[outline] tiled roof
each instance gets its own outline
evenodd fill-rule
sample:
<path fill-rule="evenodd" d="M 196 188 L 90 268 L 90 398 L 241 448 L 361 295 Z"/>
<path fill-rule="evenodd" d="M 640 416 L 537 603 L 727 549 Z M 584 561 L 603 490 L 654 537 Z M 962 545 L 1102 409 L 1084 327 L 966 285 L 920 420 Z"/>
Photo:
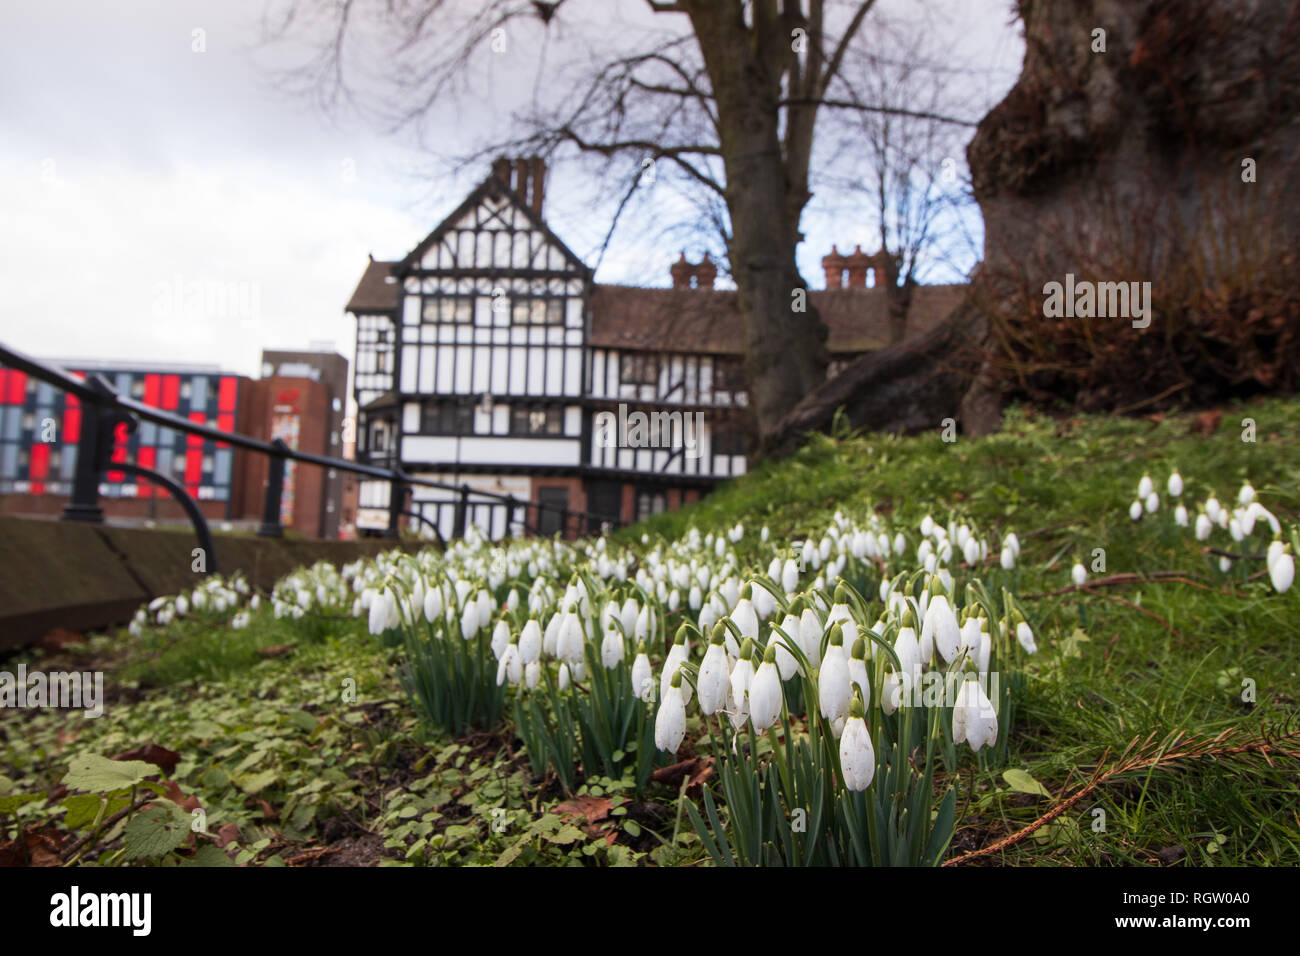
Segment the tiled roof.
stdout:
<path fill-rule="evenodd" d="M 368 265 L 345 310 L 355 314 L 372 313 L 388 313 L 395 309 L 400 296 L 400 284 L 395 281 L 390 281 L 391 271 L 398 263 L 394 262 L 377 261 L 372 259 Z"/>

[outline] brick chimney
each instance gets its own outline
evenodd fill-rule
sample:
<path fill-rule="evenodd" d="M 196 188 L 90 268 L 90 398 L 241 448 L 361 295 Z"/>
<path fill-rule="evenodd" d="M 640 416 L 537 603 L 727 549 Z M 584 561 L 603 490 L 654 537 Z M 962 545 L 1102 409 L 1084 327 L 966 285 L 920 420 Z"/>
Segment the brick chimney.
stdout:
<path fill-rule="evenodd" d="M 717 267 L 712 261 L 708 253 L 705 251 L 702 261 L 696 268 L 696 287 L 702 289 L 713 289 L 717 273 Z"/>
<path fill-rule="evenodd" d="M 670 266 L 670 274 L 674 289 L 713 289 L 717 273 L 717 267 L 707 252 L 698 264 L 689 262 L 683 250 L 679 259 Z"/>
<path fill-rule="evenodd" d="M 822 264 L 825 275 L 825 284 L 827 289 L 840 289 L 843 285 L 843 276 L 846 266 L 846 258 L 838 252 L 837 247 L 833 244 L 831 253 L 822 258 Z"/>
<path fill-rule="evenodd" d="M 848 288 L 866 288 L 866 279 L 867 271 L 873 267 L 874 258 L 864 253 L 858 244 L 853 254 L 845 258 L 845 267 L 848 272 Z"/>
<path fill-rule="evenodd" d="M 690 287 L 690 279 L 695 268 L 687 261 L 684 251 L 682 251 L 679 259 L 670 266 L 670 274 L 674 289 L 684 289 Z"/>
<path fill-rule="evenodd" d="M 513 161 L 505 157 L 498 158 L 493 162 L 492 175 L 507 188 L 515 192 L 523 202 L 540 217 L 543 213 L 546 167 L 545 160 L 538 156 L 517 158 Z"/>

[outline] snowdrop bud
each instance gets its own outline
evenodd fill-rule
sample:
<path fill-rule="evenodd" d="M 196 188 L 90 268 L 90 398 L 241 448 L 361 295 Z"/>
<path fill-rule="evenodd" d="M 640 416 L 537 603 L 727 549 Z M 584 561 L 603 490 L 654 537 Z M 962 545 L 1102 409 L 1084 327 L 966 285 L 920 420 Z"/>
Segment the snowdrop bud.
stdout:
<path fill-rule="evenodd" d="M 867 639 L 859 636 L 854 642 L 848 662 L 848 669 L 851 686 L 855 686 L 865 702 L 870 703 L 870 678 L 866 669 L 867 647 Z"/>
<path fill-rule="evenodd" d="M 519 646 L 521 658 L 526 665 L 539 660 L 542 648 L 542 634 L 540 626 L 536 619 L 529 619 L 524 626 L 519 639 Z"/>
<path fill-rule="evenodd" d="M 1138 490 L 1138 498 L 1144 499 L 1153 493 L 1154 489 L 1153 481 L 1148 474 L 1144 474 L 1139 483 Z"/>
<path fill-rule="evenodd" d="M 799 581 L 799 573 L 798 564 L 792 559 L 787 559 L 784 564 L 781 574 L 781 584 L 787 595 L 793 593 L 797 590 Z"/>
<path fill-rule="evenodd" d="M 649 636 L 654 627 L 654 615 L 649 604 L 647 604 L 638 611 L 634 632 L 636 640 L 644 640 Z"/>
<path fill-rule="evenodd" d="M 655 722 L 655 742 L 657 749 L 675 754 L 684 737 L 686 719 L 685 708 L 686 702 L 683 695 L 682 678 L 679 672 L 674 672 L 667 688 L 663 694 Z"/>
<path fill-rule="evenodd" d="M 683 630 L 679 629 L 677 641 L 671 646 L 665 662 L 660 682 L 660 695 L 661 699 L 667 691 L 672 679 L 680 665 L 689 659 L 689 652 L 685 643 L 685 635 Z M 683 690 L 684 699 L 689 702 L 693 692 L 688 683 Z"/>
<path fill-rule="evenodd" d="M 1255 496 L 1255 492 L 1252 486 L 1247 481 L 1241 488 L 1239 492 L 1238 499 L 1239 503 L 1243 506 L 1248 505 L 1253 502 Z"/>
<path fill-rule="evenodd" d="M 1019 619 L 1016 626 L 1016 636 L 1019 643 L 1028 653 L 1033 654 L 1037 652 L 1036 642 L 1032 630 L 1025 620 L 1017 615 Z"/>
<path fill-rule="evenodd" d="M 443 613 L 443 595 L 440 587 L 435 586 L 428 589 L 424 599 L 423 609 L 426 620 L 433 624 Z"/>
<path fill-rule="evenodd" d="M 507 679 L 511 685 L 518 685 L 522 678 L 522 663 L 517 645 L 509 644 L 500 655 L 496 682 L 498 686 L 502 685 Z"/>
<path fill-rule="evenodd" d="M 729 704 L 731 721 L 735 727 L 741 727 L 750 716 L 750 692 L 755 672 L 752 661 L 754 642 L 747 638 L 741 646 L 739 658 L 732 669 L 730 677 L 730 691 Z"/>
<path fill-rule="evenodd" d="M 714 714 L 725 706 L 730 685 L 730 676 L 724 641 L 725 625 L 719 623 L 715 628 L 708 648 L 699 669 L 697 681 L 697 687 L 701 711 L 707 715 Z"/>
<path fill-rule="evenodd" d="M 1211 496 L 1205 503 L 1205 512 L 1208 516 L 1211 522 L 1218 522 L 1222 508 L 1216 497 Z"/>
<path fill-rule="evenodd" d="M 943 592 L 934 595 L 930 600 L 926 610 L 920 642 L 923 651 L 932 645 L 946 663 L 953 661 L 957 654 L 960 637 L 960 630 L 956 616 Z"/>
<path fill-rule="evenodd" d="M 556 657 L 560 631 L 566 615 L 560 612 L 556 612 L 549 621 L 545 630 L 542 643 L 542 652 L 550 657 Z"/>
<path fill-rule="evenodd" d="M 1145 498 L 1145 508 L 1148 513 L 1153 513 L 1159 508 L 1159 499 L 1157 494 L 1154 491 Z"/>
<path fill-rule="evenodd" d="M 1294 580 L 1294 561 L 1292 555 L 1284 551 L 1268 564 L 1270 580 L 1277 593 L 1285 593 L 1291 586 Z"/>
<path fill-rule="evenodd" d="M 479 626 L 485 626 L 492 614 L 494 609 L 494 605 L 491 596 L 487 590 L 480 590 L 477 595 L 478 615 Z"/>
<path fill-rule="evenodd" d="M 1232 563 L 1230 558 L 1225 556 L 1220 558 L 1218 563 L 1221 572 L 1225 574 L 1231 570 Z"/>
<path fill-rule="evenodd" d="M 1084 566 L 1077 561 L 1073 566 L 1071 572 L 1071 577 L 1074 585 L 1081 587 L 1086 583 L 1087 577 L 1087 572 Z"/>
<path fill-rule="evenodd" d="M 1129 511 L 1130 518 L 1134 521 L 1140 520 L 1143 514 L 1143 502 L 1136 500 L 1131 505 Z"/>
<path fill-rule="evenodd" d="M 902 554 L 906 547 L 906 540 L 901 531 L 895 534 L 893 542 L 893 551 L 897 554 Z"/>
<path fill-rule="evenodd" d="M 570 671 L 567 663 L 561 663 L 558 674 L 557 687 L 559 691 L 564 691 L 569 687 L 571 682 Z"/>
<path fill-rule="evenodd" d="M 623 604 L 619 616 L 624 631 L 628 636 L 632 636 L 635 632 L 637 619 L 640 609 L 637 602 L 634 597 L 628 597 Z"/>
<path fill-rule="evenodd" d="M 1019 558 L 1021 551 L 1020 543 L 1017 535 L 1013 532 L 1007 534 L 1004 540 L 1004 546 L 1012 548 L 1015 557 Z"/>
<path fill-rule="evenodd" d="M 776 662 L 777 648 L 769 643 L 762 662 L 756 672 L 749 690 L 749 700 L 750 714 L 755 730 L 763 732 L 780 718 L 783 700 L 781 679 Z"/>
<path fill-rule="evenodd" d="M 517 589 L 511 589 L 507 597 L 506 604 L 508 611 L 512 613 L 517 609 L 520 601 L 520 596 Z"/>
<path fill-rule="evenodd" d="M 625 648 L 624 638 L 617 628 L 611 627 L 604 632 L 601 647 L 601 658 L 603 666 L 607 669 L 615 669 L 623 659 Z"/>
<path fill-rule="evenodd" d="M 979 542 L 973 537 L 967 539 L 963 548 L 965 562 L 969 567 L 978 564 L 980 552 Z"/>
<path fill-rule="evenodd" d="M 840 738 L 839 752 L 842 777 L 845 788 L 850 791 L 862 791 L 869 787 L 874 777 L 876 760 L 870 733 L 865 723 L 863 702 L 855 697 L 851 704 L 851 709 Z"/>
<path fill-rule="evenodd" d="M 966 680 L 958 691 L 953 713 L 953 738 L 956 743 L 967 742 L 975 752 L 986 746 L 992 746 L 996 741 L 998 729 L 996 713 L 979 681 L 972 678 Z"/>
<path fill-rule="evenodd" d="M 479 628 L 478 606 L 476 602 L 470 601 L 465 604 L 461 616 L 460 625 L 463 638 L 468 641 L 478 632 Z"/>
<path fill-rule="evenodd" d="M 493 654 L 499 662 L 507 647 L 511 646 L 509 627 L 505 619 L 500 619 L 494 629 L 490 644 Z"/>
<path fill-rule="evenodd" d="M 1235 542 L 1241 542 L 1245 536 L 1239 520 L 1235 517 L 1230 519 L 1229 526 L 1230 535 Z"/>
<path fill-rule="evenodd" d="M 372 599 L 369 610 L 368 623 L 368 630 L 371 635 L 377 635 L 382 634 L 387 624 L 387 610 L 384 594 L 377 595 Z"/>
<path fill-rule="evenodd" d="M 798 638 L 800 648 L 808 659 L 810 666 L 815 670 L 820 666 L 821 658 L 821 644 L 823 633 L 823 629 L 816 613 L 811 607 L 805 607 L 800 616 L 800 624 Z"/>
<path fill-rule="evenodd" d="M 1167 489 L 1170 496 L 1176 497 L 1181 495 L 1183 490 L 1183 481 L 1179 473 L 1176 469 L 1169 477 L 1167 485 Z"/>
<path fill-rule="evenodd" d="M 1195 526 L 1195 536 L 1198 541 L 1203 541 L 1209 538 L 1212 531 L 1212 519 L 1205 513 L 1203 512 L 1198 514 Z"/>
<path fill-rule="evenodd" d="M 818 675 L 818 686 L 819 708 L 822 715 L 834 725 L 848 714 L 851 690 L 847 659 L 842 644 L 842 632 L 838 623 L 831 627 L 828 647 Z"/>
<path fill-rule="evenodd" d="M 1185 506 L 1180 503 L 1175 510 L 1175 522 L 1177 526 L 1186 528 L 1189 524 L 1189 517 Z"/>
<path fill-rule="evenodd" d="M 1005 545 L 1002 549 L 1000 559 L 1001 567 L 1005 570 L 1012 570 L 1015 565 L 1015 557 L 1013 551 Z"/>
<path fill-rule="evenodd" d="M 669 594 L 667 602 L 667 609 L 670 614 L 676 612 L 680 606 L 681 602 L 681 591 L 675 588 Z"/>
<path fill-rule="evenodd" d="M 790 680 L 799 670 L 798 661 L 789 648 L 786 637 L 782 633 L 789 636 L 797 642 L 797 637 L 799 630 L 799 619 L 793 614 L 787 614 L 780 625 L 781 631 L 773 630 L 767 646 L 775 648 L 775 660 L 782 680 Z"/>
<path fill-rule="evenodd" d="M 641 701 L 648 702 L 653 698 L 654 686 L 651 666 L 643 643 L 639 648 L 631 670 L 631 680 L 633 692 Z"/>
<path fill-rule="evenodd" d="M 926 537 L 930 536 L 934 529 L 935 524 L 931 515 L 927 514 L 923 519 L 920 526 L 921 534 Z"/>

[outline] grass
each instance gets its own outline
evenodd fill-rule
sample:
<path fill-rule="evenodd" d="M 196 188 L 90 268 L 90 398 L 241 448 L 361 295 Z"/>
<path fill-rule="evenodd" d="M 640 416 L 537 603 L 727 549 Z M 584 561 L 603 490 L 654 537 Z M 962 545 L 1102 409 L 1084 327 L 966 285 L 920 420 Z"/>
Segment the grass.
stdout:
<path fill-rule="evenodd" d="M 1184 475 L 1189 508 L 1212 491 L 1227 502 L 1248 477 L 1263 502 L 1286 523 L 1300 511 L 1300 401 L 1269 400 L 1227 409 L 1216 431 L 1202 437 L 1193 417 L 1056 419 L 1014 408 L 997 436 L 944 443 L 938 433 L 906 438 L 874 434 L 816 438 L 787 461 L 765 464 L 694 505 L 619 533 L 625 540 L 746 524 L 743 546 L 755 549 L 763 525 L 779 540 L 821 531 L 836 511 L 878 510 L 915 528 L 925 514 L 957 510 L 988 532 L 1016 529 L 1024 546 L 1014 585 L 1040 642 L 1010 738 L 1006 767 L 1026 770 L 1050 795 L 1011 786 L 999 768 L 960 774 L 953 858 L 1016 833 L 1086 785 L 1094 772 L 1120 769 L 1120 754 L 1151 738 L 1139 756 L 1155 757 L 1162 746 L 1179 759 L 1150 761 L 1107 777 L 1051 822 L 970 864 L 1148 865 L 1300 865 L 1300 764 L 1293 756 L 1260 754 L 1267 738 L 1295 727 L 1300 641 L 1300 587 L 1278 596 L 1256 573 L 1264 562 L 1240 562 L 1230 576 L 1173 522 L 1162 485 L 1174 466 Z M 261 613 L 244 632 L 191 621 L 143 639 L 97 639 L 83 654 L 108 666 L 123 695 L 99 721 L 79 722 L 70 734 L 63 714 L 28 711 L 0 725 L 0 769 L 16 791 L 55 786 L 71 753 L 87 748 L 108 754 L 153 741 L 182 753 L 177 782 L 241 828 L 241 840 L 262 860 L 294 860 L 322 847 L 332 815 L 370 847 L 368 862 L 694 863 L 703 855 L 673 842 L 676 791 L 665 788 L 642 804 L 626 799 L 618 781 L 590 780 L 575 798 L 614 799 L 621 836 L 611 845 L 606 831 L 555 823 L 563 794 L 538 789 L 508 732 L 457 741 L 429 736 L 417 727 L 396 683 L 394 651 L 377 645 L 358 620 L 289 622 Z M 1168 573 L 1164 578 L 1067 591 L 1072 562 L 1091 564 L 1099 547 L 1107 566 L 1091 578 Z M 1142 473 L 1149 471 L 1162 495 L 1161 511 L 1135 524 L 1126 512 Z M 273 779 L 249 794 L 246 766 L 262 738 Z M 358 705 L 333 718 L 325 708 L 348 676 L 360 686 Z M 328 766 L 349 782 L 329 792 L 297 793 Z M 19 818 L 36 823 L 52 811 L 29 803 Z M 1187 741 L 1226 735 L 1222 743 L 1187 753 Z M 1241 420 L 1256 422 L 1257 442 L 1243 442 Z M 267 659 L 259 649 L 291 645 L 286 655 Z"/>

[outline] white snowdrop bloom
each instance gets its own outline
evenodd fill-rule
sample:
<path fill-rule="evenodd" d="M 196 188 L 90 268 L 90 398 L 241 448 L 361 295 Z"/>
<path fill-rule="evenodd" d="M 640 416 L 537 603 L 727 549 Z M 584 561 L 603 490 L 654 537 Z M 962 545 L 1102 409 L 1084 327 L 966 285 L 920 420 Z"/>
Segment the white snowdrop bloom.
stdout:
<path fill-rule="evenodd" d="M 640 611 L 638 603 L 634 597 L 629 597 L 624 601 L 619 614 L 619 619 L 624 631 L 630 638 L 635 632 L 637 618 Z"/>
<path fill-rule="evenodd" d="M 1253 534 L 1254 528 L 1256 522 L 1257 514 L 1253 506 L 1247 506 L 1237 511 L 1235 516 L 1243 536 L 1249 536 Z"/>
<path fill-rule="evenodd" d="M 781 578 L 782 561 L 779 555 L 772 558 L 767 567 L 767 576 L 774 581 L 779 582 Z"/>
<path fill-rule="evenodd" d="M 726 548 L 726 541 L 720 536 L 715 540 L 714 551 L 716 556 L 721 558 L 725 552 Z"/>
<path fill-rule="evenodd" d="M 895 534 L 893 541 L 893 551 L 897 554 L 902 554 L 906 547 L 906 539 L 901 531 Z"/>
<path fill-rule="evenodd" d="M 536 688 L 540 680 L 541 674 L 541 665 L 539 660 L 534 660 L 527 663 L 524 668 L 524 683 L 527 689 L 531 691 Z"/>
<path fill-rule="evenodd" d="M 372 599 L 369 610 L 368 627 L 370 635 L 378 635 L 383 633 L 387 626 L 388 614 L 386 603 L 387 590 Z"/>
<path fill-rule="evenodd" d="M 571 680 L 570 670 L 567 663 L 561 663 L 559 669 L 557 683 L 557 690 L 564 691 L 570 686 Z"/>
<path fill-rule="evenodd" d="M 1036 653 L 1037 649 L 1035 638 L 1031 628 L 1024 619 L 1020 619 L 1016 626 L 1016 636 L 1019 643 L 1028 653 L 1032 654 Z"/>
<path fill-rule="evenodd" d="M 793 593 L 797 590 L 799 582 L 799 565 L 793 558 L 789 558 L 784 562 L 781 572 L 781 586 L 788 595 Z"/>
<path fill-rule="evenodd" d="M 490 646 L 495 658 L 500 661 L 507 647 L 511 646 L 509 626 L 504 618 L 497 622 L 492 635 Z M 519 681 L 512 681 L 513 684 Z"/>
<path fill-rule="evenodd" d="M 768 618 L 776 607 L 775 597 L 764 587 L 759 586 L 753 590 L 751 603 L 756 614 L 761 621 Z"/>
<path fill-rule="evenodd" d="M 887 715 L 894 714 L 902 702 L 903 694 L 903 687 L 899 673 L 891 671 L 885 675 L 882 686 L 881 709 Z"/>
<path fill-rule="evenodd" d="M 1011 548 L 1004 546 L 1001 551 L 1000 562 L 1002 568 L 1009 571 L 1015 568 L 1015 558 L 1014 553 Z"/>
<path fill-rule="evenodd" d="M 247 626 L 249 619 L 248 613 L 240 612 L 233 616 L 231 620 L 231 628 L 239 630 Z M 138 628 L 138 624 L 133 621 L 132 628 Z M 131 632 L 138 635 L 136 629 Z"/>
<path fill-rule="evenodd" d="M 456 602 L 459 606 L 463 604 L 473 585 L 469 581 L 462 579 L 457 579 L 454 584 L 454 588 L 456 597 Z"/>
<path fill-rule="evenodd" d="M 697 611 L 701 608 L 703 601 L 703 596 L 699 585 L 693 585 L 690 590 L 688 596 L 688 607 L 693 611 Z"/>
<path fill-rule="evenodd" d="M 846 592 L 841 588 L 837 588 L 835 600 L 827 616 L 825 625 L 827 629 L 834 624 L 839 624 L 842 630 L 843 640 L 846 646 L 851 646 L 858 636 L 858 627 L 846 602 L 847 598 Z"/>
<path fill-rule="evenodd" d="M 925 562 L 927 558 L 933 554 L 933 546 L 930 538 L 922 540 L 916 551 L 916 559 L 918 564 Z"/>
<path fill-rule="evenodd" d="M 744 531 L 743 524 L 738 524 L 729 532 L 728 537 L 732 543 L 737 543 L 743 539 Z"/>
<path fill-rule="evenodd" d="M 708 601 L 702 607 L 697 619 L 698 629 L 701 634 L 710 633 L 714 625 L 719 618 L 718 612 L 712 601 Z"/>
<path fill-rule="evenodd" d="M 876 537 L 877 545 L 877 549 L 880 556 L 887 559 L 891 554 L 892 548 L 890 540 L 888 536 L 883 532 L 879 532 Z"/>
<path fill-rule="evenodd" d="M 725 707 L 730 686 L 730 675 L 723 637 L 724 626 L 719 625 L 722 629 L 715 628 L 713 636 L 699 669 L 697 680 L 697 687 L 701 711 L 708 716 Z"/>
<path fill-rule="evenodd" d="M 542 647 L 543 654 L 550 657 L 556 657 L 558 652 L 558 644 L 560 632 L 567 614 L 557 611 L 549 620 L 543 634 Z"/>
<path fill-rule="evenodd" d="M 767 526 L 763 526 L 760 531 L 760 540 L 763 542 L 767 542 L 769 538 L 769 530 Z"/>
<path fill-rule="evenodd" d="M 847 790 L 856 792 L 866 790 L 874 778 L 876 758 L 869 730 L 865 724 L 861 702 L 854 700 L 850 714 L 844 724 L 839 743 L 840 766 L 844 785 Z"/>
<path fill-rule="evenodd" d="M 971 536 L 970 528 L 965 524 L 961 524 L 957 529 L 955 537 L 956 545 L 964 550 L 967 543 Z"/>
<path fill-rule="evenodd" d="M 920 527 L 921 534 L 928 538 L 934 530 L 935 524 L 933 517 L 928 513 L 922 520 Z"/>
<path fill-rule="evenodd" d="M 1071 577 L 1075 586 L 1081 587 L 1086 583 L 1088 575 L 1084 566 L 1077 561 L 1073 566 L 1071 572 Z"/>
<path fill-rule="evenodd" d="M 723 613 L 735 608 L 739 600 L 741 592 L 739 581 L 734 577 L 729 577 L 725 579 L 717 590 L 717 592 L 725 603 L 725 607 L 722 609 Z"/>
<path fill-rule="evenodd" d="M 615 627 L 609 627 L 604 633 L 601 645 L 601 655 L 602 665 L 607 669 L 615 669 L 623 659 L 625 651 L 625 642 L 620 632 Z"/>
<path fill-rule="evenodd" d="M 921 644 L 922 648 L 933 646 L 944 661 L 949 663 L 955 659 L 960 641 L 960 628 L 955 614 L 944 593 L 937 593 L 930 600 L 926 610 L 922 628 Z"/>
<path fill-rule="evenodd" d="M 517 589 L 512 588 L 507 597 L 506 603 L 507 609 L 510 613 L 514 613 L 517 609 L 520 601 L 520 596 Z"/>
<path fill-rule="evenodd" d="M 982 675 L 988 673 L 991 658 L 992 646 L 992 641 L 991 636 L 987 630 L 985 630 L 982 622 L 979 639 L 979 646 L 976 655 L 976 662 L 978 670 Z"/>
<path fill-rule="evenodd" d="M 519 640 L 519 648 L 522 661 L 527 665 L 539 660 L 542 649 L 542 633 L 538 620 L 530 618 L 523 627 Z"/>
<path fill-rule="evenodd" d="M 1277 557 L 1267 563 L 1271 583 L 1277 593 L 1285 593 L 1291 586 L 1294 580 L 1294 560 L 1291 554 L 1283 550 Z"/>
<path fill-rule="evenodd" d="M 1239 520 L 1235 516 L 1229 520 L 1229 531 L 1234 542 L 1241 542 L 1245 536 Z"/>
<path fill-rule="evenodd" d="M 849 708 L 851 689 L 847 658 L 842 645 L 842 636 L 837 624 L 831 633 L 830 642 L 818 673 L 817 683 L 820 713 L 833 724 L 846 716 Z"/>
<path fill-rule="evenodd" d="M 1208 539 L 1212 530 L 1212 523 L 1211 518 L 1203 512 L 1198 514 L 1195 525 L 1195 538 L 1199 541 L 1203 541 Z"/>
<path fill-rule="evenodd" d="M 749 702 L 750 716 L 756 731 L 763 732 L 774 724 L 780 718 L 783 700 L 783 694 L 780 674 L 776 663 L 777 649 L 770 644 L 762 662 L 756 672 L 749 689 Z"/>
<path fill-rule="evenodd" d="M 866 664 L 868 640 L 860 636 L 854 643 L 848 661 L 848 671 L 851 688 L 856 687 L 865 704 L 869 705 L 871 694 L 871 683 Z"/>
<path fill-rule="evenodd" d="M 681 591 L 675 588 L 668 594 L 667 607 L 669 613 L 674 613 L 679 609 L 681 602 Z"/>
<path fill-rule="evenodd" d="M 789 648 L 786 637 L 779 631 L 773 630 L 769 642 L 769 646 L 775 647 L 775 661 L 782 680 L 790 680 L 799 670 L 798 661 Z M 780 625 L 782 631 L 797 643 L 797 636 L 799 632 L 799 619 L 795 615 L 787 613 Z"/>
<path fill-rule="evenodd" d="M 821 658 L 821 643 L 824 631 L 816 613 L 811 607 L 805 607 L 800 616 L 800 624 L 798 638 L 799 645 L 811 667 L 815 670 L 820 666 Z"/>
<path fill-rule="evenodd" d="M 1003 542 L 1003 546 L 1011 548 L 1014 557 L 1018 558 L 1021 552 L 1020 543 L 1017 535 L 1013 532 L 1006 535 Z"/>
<path fill-rule="evenodd" d="M 1216 497 L 1211 496 L 1205 503 L 1205 512 L 1208 516 L 1211 522 L 1217 523 L 1222 509 L 1222 508 Z"/>
<path fill-rule="evenodd" d="M 261 601 L 260 595 L 253 595 L 249 603 L 249 608 L 255 611 L 260 607 Z"/>
<path fill-rule="evenodd" d="M 979 542 L 973 538 L 968 538 L 963 548 L 965 563 L 969 566 L 974 566 L 979 562 L 980 550 Z"/>
<path fill-rule="evenodd" d="M 479 614 L 479 607 L 476 601 L 470 601 L 465 604 L 462 610 L 460 622 L 461 632 L 464 639 L 469 640 L 477 633 L 480 627 Z"/>
<path fill-rule="evenodd" d="M 517 685 L 521 682 L 523 667 L 518 647 L 514 644 L 508 644 L 499 658 L 496 684 L 500 686 L 508 680 L 512 686 Z"/>
<path fill-rule="evenodd" d="M 1135 500 L 1131 505 L 1129 511 L 1130 518 L 1134 521 L 1140 520 L 1143 514 L 1143 505 L 1141 501 Z"/>
<path fill-rule="evenodd" d="M 634 628 L 634 635 L 637 640 L 643 640 L 650 636 L 654 629 L 656 624 L 655 617 L 650 605 L 646 604 L 638 613 Z"/>
<path fill-rule="evenodd" d="M 1221 572 L 1226 574 L 1231 570 L 1232 564 L 1231 559 L 1225 556 L 1219 558 L 1219 567 Z"/>
<path fill-rule="evenodd" d="M 1185 528 L 1189 526 L 1189 517 L 1185 506 L 1181 502 L 1176 508 L 1174 518 L 1177 526 Z"/>
<path fill-rule="evenodd" d="M 741 649 L 741 655 L 732 669 L 730 677 L 730 697 L 728 703 L 732 725 L 740 728 L 750 716 L 750 692 L 755 673 L 752 661 L 753 644 L 747 640 Z"/>
<path fill-rule="evenodd" d="M 184 595 L 180 595 L 176 599 L 173 606 L 175 614 L 182 617 L 189 611 L 189 603 Z"/>
<path fill-rule="evenodd" d="M 1177 497 L 1181 495 L 1183 490 L 1183 481 L 1179 472 L 1175 470 L 1168 479 L 1167 488 L 1169 495 L 1173 497 Z"/>
<path fill-rule="evenodd" d="M 670 648 L 664 666 L 660 681 L 660 698 L 666 693 L 673 677 L 680 665 L 688 660 L 688 653 L 684 643 L 674 643 Z M 689 684 L 685 684 L 682 692 L 688 702 L 693 692 Z"/>
<path fill-rule="evenodd" d="M 939 559 L 937 555 L 931 554 L 926 556 L 923 564 L 925 571 L 929 574 L 933 574 L 938 566 Z"/>
<path fill-rule="evenodd" d="M 631 680 L 633 693 L 644 702 L 648 702 L 653 698 L 654 690 L 654 685 L 651 667 L 648 657 L 644 650 L 640 650 L 635 659 L 631 671 Z"/>
<path fill-rule="evenodd" d="M 1152 480 L 1148 474 L 1144 474 L 1139 483 L 1138 490 L 1138 498 L 1145 499 L 1154 492 L 1154 485 Z"/>
<path fill-rule="evenodd" d="M 960 644 L 961 648 L 972 654 L 978 649 L 979 645 L 981 627 L 979 618 L 972 615 L 961 624 L 960 631 Z"/>
<path fill-rule="evenodd" d="M 1256 519 L 1263 518 L 1267 521 L 1273 534 L 1277 535 L 1281 533 L 1281 527 L 1276 517 L 1257 501 L 1252 503 L 1249 507 L 1254 512 Z"/>
<path fill-rule="evenodd" d="M 1159 504 L 1159 499 L 1157 494 L 1154 491 L 1145 498 L 1145 508 L 1148 513 L 1153 513 L 1158 510 Z"/>
<path fill-rule="evenodd" d="M 583 661 L 585 637 L 580 617 L 577 612 L 571 611 L 566 614 L 559 631 L 556 656 L 569 664 L 571 670 Z"/>
<path fill-rule="evenodd" d="M 1225 530 L 1229 529 L 1230 515 L 1226 508 L 1221 508 L 1218 513 L 1218 516 L 1215 523 L 1222 529 Z"/>
<path fill-rule="evenodd" d="M 1241 506 L 1246 506 L 1252 503 L 1255 497 L 1255 492 L 1252 486 L 1247 481 L 1241 488 L 1238 495 L 1238 501 Z"/>
<path fill-rule="evenodd" d="M 979 681 L 974 679 L 967 679 L 958 690 L 953 712 L 953 738 L 956 743 L 967 742 L 974 752 L 986 746 L 991 746 L 996 742 L 998 730 L 997 717 L 993 707 Z"/>
<path fill-rule="evenodd" d="M 920 671 L 923 662 L 921 645 L 914 627 L 914 620 L 909 609 L 895 638 L 894 651 L 899 660 L 900 668 L 903 674 L 910 676 Z"/>

